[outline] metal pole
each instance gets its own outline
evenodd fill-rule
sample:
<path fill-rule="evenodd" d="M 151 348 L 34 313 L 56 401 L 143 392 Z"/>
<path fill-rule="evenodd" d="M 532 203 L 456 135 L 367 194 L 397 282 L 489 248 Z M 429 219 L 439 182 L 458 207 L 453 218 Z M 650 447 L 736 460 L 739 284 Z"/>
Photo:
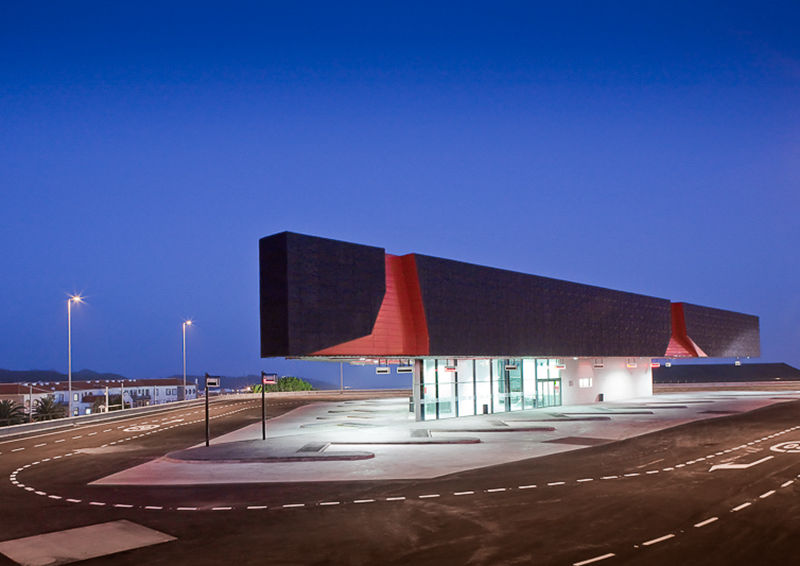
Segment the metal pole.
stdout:
<path fill-rule="evenodd" d="M 124 380 L 120 380 L 121 390 L 121 410 L 123 410 L 125 409 L 124 404 Z"/>
<path fill-rule="evenodd" d="M 29 422 L 32 422 L 33 418 L 33 407 L 32 392 L 32 388 L 33 388 L 32 384 L 29 384 Z"/>
<path fill-rule="evenodd" d="M 261 393 L 262 409 L 262 440 L 266 440 L 266 411 L 265 394 L 265 390 L 266 386 L 264 383 L 264 379 L 262 375 Z"/>
<path fill-rule="evenodd" d="M 109 389 L 108 384 L 105 388 L 105 413 L 109 413 Z"/>
<path fill-rule="evenodd" d="M 186 393 L 186 323 L 185 320 L 182 324 L 183 344 L 183 396 L 182 394 L 183 399 L 178 399 L 183 401 L 186 397 L 185 391 Z"/>
<path fill-rule="evenodd" d="M 340 362 L 340 393 L 343 393 L 343 364 L 344 363 Z"/>
<path fill-rule="evenodd" d="M 71 356 L 71 310 L 72 298 L 68 299 L 68 416 L 72 417 L 72 373 L 71 369 L 72 365 Z"/>
<path fill-rule="evenodd" d="M 209 375 L 205 372 L 205 382 L 204 386 L 205 390 L 205 446 L 209 447 L 209 437 L 210 433 L 209 422 L 209 398 L 208 379 Z"/>

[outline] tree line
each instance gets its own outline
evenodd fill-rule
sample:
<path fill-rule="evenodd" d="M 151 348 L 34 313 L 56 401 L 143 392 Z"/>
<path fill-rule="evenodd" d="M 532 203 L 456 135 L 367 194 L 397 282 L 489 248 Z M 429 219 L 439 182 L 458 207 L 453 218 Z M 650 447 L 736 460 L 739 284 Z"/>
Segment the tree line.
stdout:
<path fill-rule="evenodd" d="M 32 416 L 34 421 L 39 421 L 50 420 L 65 417 L 67 414 L 67 407 L 63 404 L 56 402 L 53 396 L 47 396 L 36 400 L 35 399 Z M 6 426 L 24 423 L 29 420 L 23 406 L 11 400 L 2 400 L 0 403 L 0 426 Z"/>

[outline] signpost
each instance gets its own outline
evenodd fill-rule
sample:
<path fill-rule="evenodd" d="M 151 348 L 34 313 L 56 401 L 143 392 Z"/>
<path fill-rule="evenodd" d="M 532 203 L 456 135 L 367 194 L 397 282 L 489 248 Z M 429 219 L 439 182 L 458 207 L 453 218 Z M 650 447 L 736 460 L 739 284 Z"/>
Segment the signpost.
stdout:
<path fill-rule="evenodd" d="M 220 388 L 220 376 L 211 376 L 205 372 L 205 445 L 209 446 L 210 431 L 209 420 L 209 387 Z"/>
<path fill-rule="evenodd" d="M 267 385 L 273 385 L 277 384 L 277 374 L 273 373 L 266 373 L 265 371 L 261 371 L 262 384 L 261 388 L 262 412 L 262 440 L 266 440 L 266 412 L 265 391 Z"/>

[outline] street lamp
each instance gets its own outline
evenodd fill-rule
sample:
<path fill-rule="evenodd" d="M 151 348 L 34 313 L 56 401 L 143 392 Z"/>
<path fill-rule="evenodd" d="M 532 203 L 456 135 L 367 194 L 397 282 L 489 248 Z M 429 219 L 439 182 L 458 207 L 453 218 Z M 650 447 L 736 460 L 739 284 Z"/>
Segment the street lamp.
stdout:
<path fill-rule="evenodd" d="M 183 385 L 182 400 L 186 400 L 186 327 L 192 325 L 193 322 L 190 318 L 189 320 L 185 320 L 182 324 L 183 350 Z"/>
<path fill-rule="evenodd" d="M 72 409 L 72 367 L 71 338 L 71 308 L 73 303 L 82 303 L 84 298 L 79 295 L 70 295 L 67 302 L 68 318 L 68 408 L 70 418 L 73 414 Z"/>

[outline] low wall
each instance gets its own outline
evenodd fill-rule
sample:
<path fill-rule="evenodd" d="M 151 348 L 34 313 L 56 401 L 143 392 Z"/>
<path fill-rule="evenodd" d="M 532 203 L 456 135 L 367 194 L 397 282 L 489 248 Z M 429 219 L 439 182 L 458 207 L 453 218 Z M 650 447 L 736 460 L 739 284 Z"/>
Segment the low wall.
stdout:
<path fill-rule="evenodd" d="M 195 399 L 127 409 L 109 412 L 86 415 L 0 427 L 0 438 L 9 439 L 36 431 L 66 429 L 97 422 L 114 421 L 134 417 L 139 415 L 156 414 L 185 407 L 192 407 L 204 404 L 204 398 Z M 396 397 L 407 396 L 411 395 L 411 390 L 355 390 L 347 389 L 343 391 L 337 390 L 319 390 L 296 392 L 266 392 L 267 398 L 282 397 L 331 397 L 344 396 L 356 398 L 371 397 Z M 209 400 L 212 403 L 240 399 L 261 399 L 261 393 L 229 394 L 212 394 Z"/>

